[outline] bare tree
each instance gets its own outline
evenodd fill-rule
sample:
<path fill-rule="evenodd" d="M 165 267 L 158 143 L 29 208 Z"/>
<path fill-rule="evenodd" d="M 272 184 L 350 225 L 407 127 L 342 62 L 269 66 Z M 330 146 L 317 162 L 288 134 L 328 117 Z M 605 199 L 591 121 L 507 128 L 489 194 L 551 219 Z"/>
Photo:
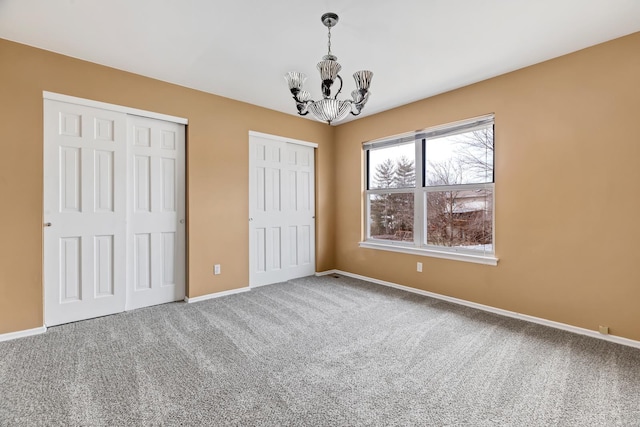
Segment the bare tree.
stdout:
<path fill-rule="evenodd" d="M 451 185 L 461 184 L 465 174 L 465 163 L 457 159 L 450 159 L 442 162 L 429 162 L 427 180 L 430 186 Z"/>
<path fill-rule="evenodd" d="M 468 176 L 470 174 L 474 175 L 476 179 L 481 180 L 481 182 L 488 182 L 493 180 L 494 142 L 494 131 L 492 126 L 487 127 L 460 135 L 455 141 L 458 146 L 456 153 L 457 157 L 462 163 L 467 171 Z"/>
<path fill-rule="evenodd" d="M 437 192 L 428 192 L 426 201 L 427 207 L 427 241 L 433 244 L 445 246 L 456 246 L 455 238 L 453 230 L 454 220 L 454 214 L 457 202 L 458 191 L 439 191 Z M 429 162 L 428 174 L 427 179 L 430 186 L 454 185 L 462 182 L 464 171 L 464 164 L 460 161 L 447 160 L 447 161 L 435 163 Z"/>
<path fill-rule="evenodd" d="M 487 204 L 487 190 L 445 190 L 428 192 L 426 201 L 427 209 L 427 241 L 432 244 L 444 246 L 476 246 L 482 244 L 490 244 L 492 235 L 491 204 Z M 429 163 L 428 183 L 432 186 L 444 186 L 460 184 L 468 177 L 467 166 L 464 160 L 460 159 L 450 160 L 438 163 Z"/>

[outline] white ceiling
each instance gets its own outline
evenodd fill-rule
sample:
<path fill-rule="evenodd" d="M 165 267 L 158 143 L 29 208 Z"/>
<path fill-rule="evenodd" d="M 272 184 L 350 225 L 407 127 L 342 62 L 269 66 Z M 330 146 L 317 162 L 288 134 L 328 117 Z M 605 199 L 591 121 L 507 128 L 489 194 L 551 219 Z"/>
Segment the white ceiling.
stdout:
<path fill-rule="evenodd" d="M 345 97 L 355 88 L 350 74 L 362 68 L 374 71 L 370 99 L 362 115 L 368 115 L 476 82 L 634 32 L 640 31 L 640 0 L 257 0 L 0 0 L 0 37 L 78 58 L 295 115 L 295 107 L 282 76 L 288 71 L 301 71 L 309 76 L 306 87 L 316 99 L 320 97 L 320 78 L 314 66 L 326 52 L 326 30 L 319 17 L 329 11 L 337 13 L 341 20 L 332 31 L 332 50 L 342 65 Z"/>

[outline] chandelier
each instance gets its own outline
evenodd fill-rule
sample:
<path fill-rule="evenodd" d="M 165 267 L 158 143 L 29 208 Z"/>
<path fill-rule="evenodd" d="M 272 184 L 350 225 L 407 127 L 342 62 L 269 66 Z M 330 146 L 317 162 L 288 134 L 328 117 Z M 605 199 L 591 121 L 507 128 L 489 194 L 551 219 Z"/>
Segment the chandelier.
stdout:
<path fill-rule="evenodd" d="M 322 82 L 321 87 L 323 99 L 316 101 L 311 100 L 311 93 L 302 89 L 307 76 L 301 72 L 290 72 L 284 75 L 294 99 L 299 115 L 304 116 L 311 112 L 315 118 L 329 124 L 343 119 L 350 113 L 355 116 L 359 115 L 370 95 L 369 89 L 373 73 L 366 70 L 357 71 L 353 75 L 357 89 L 351 92 L 352 100 L 338 100 L 337 97 L 342 89 L 343 81 L 339 74 L 341 66 L 337 61 L 337 57 L 331 53 L 331 30 L 338 22 L 338 15 L 334 13 L 324 13 L 321 18 L 322 23 L 328 28 L 328 52 L 316 66 L 320 73 Z M 334 96 L 332 97 L 331 88 L 336 78 L 340 85 Z"/>

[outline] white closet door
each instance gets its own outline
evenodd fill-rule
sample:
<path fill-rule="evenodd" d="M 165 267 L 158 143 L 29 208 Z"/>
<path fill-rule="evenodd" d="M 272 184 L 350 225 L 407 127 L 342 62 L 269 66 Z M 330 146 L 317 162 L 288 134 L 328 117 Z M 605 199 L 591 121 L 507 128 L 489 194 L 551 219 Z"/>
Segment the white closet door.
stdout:
<path fill-rule="evenodd" d="M 131 309 L 185 299 L 185 173 L 184 169 L 185 137 L 185 125 L 135 116 L 128 116 L 128 130 L 131 143 L 131 151 L 129 157 L 129 251 L 131 261 L 128 268 L 129 296 L 127 300 L 127 309 Z"/>
<path fill-rule="evenodd" d="M 250 286 L 257 286 L 285 281 L 294 278 L 315 274 L 315 203 L 314 146 L 297 144 L 275 139 L 251 135 L 250 140 L 249 228 L 250 232 Z"/>
<path fill-rule="evenodd" d="M 45 100 L 44 105 L 44 252 L 44 281 L 45 325 L 50 326 L 124 311 L 126 292 L 126 114 L 77 105 Z"/>
<path fill-rule="evenodd" d="M 110 110 L 44 99 L 44 281 L 45 325 L 50 326 L 121 312 L 125 310 L 184 299 L 185 288 L 185 125 L 134 116 Z"/>

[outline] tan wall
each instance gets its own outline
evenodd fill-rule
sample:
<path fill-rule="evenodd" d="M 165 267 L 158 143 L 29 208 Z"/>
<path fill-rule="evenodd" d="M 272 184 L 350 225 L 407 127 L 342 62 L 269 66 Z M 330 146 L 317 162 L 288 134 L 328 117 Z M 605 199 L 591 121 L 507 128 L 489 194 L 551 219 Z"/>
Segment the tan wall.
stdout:
<path fill-rule="evenodd" d="M 593 330 L 607 324 L 613 334 L 640 341 L 640 54 L 640 32 L 629 36 L 438 96 L 340 126 L 336 130 L 337 191 L 336 236 L 336 265 L 342 270 Z M 365 141 L 493 112 L 495 116 L 495 172 L 496 252 L 500 260 L 497 267 L 358 248 L 361 237 L 362 173 L 361 143 Z M 416 273 L 416 261 L 424 262 L 424 273 Z"/>
<path fill-rule="evenodd" d="M 3 202 L 0 214 L 0 334 L 43 326 L 42 292 L 43 130 L 42 118 L 43 90 L 187 118 L 189 122 L 187 133 L 188 227 L 189 233 L 188 253 L 189 289 L 190 297 L 248 286 L 248 131 L 253 130 L 317 143 L 317 267 L 319 271 L 334 268 L 334 227 L 333 198 L 335 178 L 333 159 L 333 130 L 326 125 L 239 102 L 63 56 L 0 39 L 0 124 L 2 153 L 0 157 L 0 198 Z M 211 270 L 214 263 L 221 263 L 223 275 L 214 277 Z"/>
<path fill-rule="evenodd" d="M 317 271 L 334 268 L 594 330 L 600 325 L 609 325 L 613 334 L 640 341 L 640 222 L 634 219 L 640 208 L 640 137 L 636 129 L 640 111 L 640 32 L 630 36 L 432 98 L 333 128 L 284 114 L 1 40 L 0 49 L 0 124 L 3 151 L 0 157 L 0 195 L 4 209 L 0 210 L 0 334 L 42 326 L 42 90 L 50 91 L 189 118 L 188 153 L 189 297 L 248 285 L 248 153 L 247 132 L 252 130 L 317 142 Z M 362 170 L 361 142 L 492 112 L 496 114 L 496 248 L 500 263 L 495 267 L 357 248 L 361 233 Z M 213 262 L 223 265 L 222 276 L 211 274 Z M 416 261 L 424 262 L 424 273 L 415 272 Z"/>

